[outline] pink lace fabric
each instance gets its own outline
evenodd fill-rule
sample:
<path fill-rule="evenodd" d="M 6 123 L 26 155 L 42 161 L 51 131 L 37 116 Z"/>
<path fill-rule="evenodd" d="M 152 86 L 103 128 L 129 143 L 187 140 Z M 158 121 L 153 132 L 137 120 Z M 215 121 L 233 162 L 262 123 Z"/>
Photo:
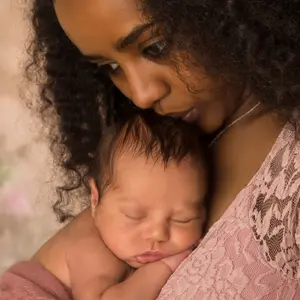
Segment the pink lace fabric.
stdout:
<path fill-rule="evenodd" d="M 300 299 L 300 229 L 299 225 L 300 189 L 300 142 L 296 140 L 295 133 L 290 125 L 286 125 L 260 169 L 250 182 L 238 195 L 219 221 L 215 223 L 194 252 L 184 261 L 162 289 L 159 300 L 194 299 L 209 300 L 216 299 L 221 300 L 254 299 L 269 300 L 281 300 Z"/>

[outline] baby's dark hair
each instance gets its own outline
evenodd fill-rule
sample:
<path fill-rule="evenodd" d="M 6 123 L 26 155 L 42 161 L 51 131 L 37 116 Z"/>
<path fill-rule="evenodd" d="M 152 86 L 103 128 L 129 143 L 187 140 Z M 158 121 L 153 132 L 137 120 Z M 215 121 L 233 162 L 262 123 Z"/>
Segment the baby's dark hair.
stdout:
<path fill-rule="evenodd" d="M 179 119 L 175 119 L 171 117 L 160 116 L 149 110 L 136 112 L 129 118 L 119 122 L 115 122 L 105 129 L 95 157 L 93 166 L 89 167 L 91 171 L 90 176 L 96 180 L 100 193 L 110 184 L 114 174 L 114 163 L 116 158 L 121 156 L 125 151 L 129 151 L 134 157 L 144 156 L 147 160 L 151 159 L 156 163 L 160 163 L 167 167 L 170 162 L 174 162 L 178 164 L 184 160 L 189 159 L 191 164 L 196 168 L 207 170 L 207 160 L 205 157 L 205 147 L 200 136 L 199 129 L 196 125 L 189 124 Z"/>

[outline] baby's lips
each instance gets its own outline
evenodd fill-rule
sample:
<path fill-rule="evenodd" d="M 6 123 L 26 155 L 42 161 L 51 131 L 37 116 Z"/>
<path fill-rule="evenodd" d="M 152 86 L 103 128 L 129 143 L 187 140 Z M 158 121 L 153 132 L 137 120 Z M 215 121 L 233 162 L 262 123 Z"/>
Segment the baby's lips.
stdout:
<path fill-rule="evenodd" d="M 167 256 L 161 253 L 156 253 L 146 252 L 146 253 L 139 255 L 136 258 L 137 262 L 141 263 L 143 264 L 157 261 L 162 259 L 166 257 Z"/>

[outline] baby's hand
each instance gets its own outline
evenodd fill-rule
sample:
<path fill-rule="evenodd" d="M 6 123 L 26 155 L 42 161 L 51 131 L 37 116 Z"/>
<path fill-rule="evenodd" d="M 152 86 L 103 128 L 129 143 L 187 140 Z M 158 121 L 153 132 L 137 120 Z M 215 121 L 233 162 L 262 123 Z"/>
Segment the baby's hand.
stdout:
<path fill-rule="evenodd" d="M 161 260 L 164 263 L 169 267 L 172 272 L 174 272 L 183 260 L 189 256 L 193 250 L 189 249 L 183 252 L 176 254 L 172 256 L 170 256 Z"/>

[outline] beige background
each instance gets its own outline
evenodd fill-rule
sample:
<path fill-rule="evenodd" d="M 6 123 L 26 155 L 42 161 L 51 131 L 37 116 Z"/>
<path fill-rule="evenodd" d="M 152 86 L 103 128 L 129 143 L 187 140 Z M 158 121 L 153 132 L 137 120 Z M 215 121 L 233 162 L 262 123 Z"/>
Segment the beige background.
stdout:
<path fill-rule="evenodd" d="M 0 273 L 16 261 L 28 258 L 51 234 L 58 226 L 54 214 L 51 209 L 51 202 L 55 198 L 54 188 L 50 177 L 52 165 L 46 142 L 42 139 L 38 129 L 40 127 L 36 117 L 25 105 L 24 101 L 19 95 L 19 89 L 22 77 L 22 69 L 21 64 L 24 59 L 24 44 L 27 37 L 28 27 L 25 21 L 25 7 L 27 0 L 0 0 L 0 7 L 0 258 Z"/>

